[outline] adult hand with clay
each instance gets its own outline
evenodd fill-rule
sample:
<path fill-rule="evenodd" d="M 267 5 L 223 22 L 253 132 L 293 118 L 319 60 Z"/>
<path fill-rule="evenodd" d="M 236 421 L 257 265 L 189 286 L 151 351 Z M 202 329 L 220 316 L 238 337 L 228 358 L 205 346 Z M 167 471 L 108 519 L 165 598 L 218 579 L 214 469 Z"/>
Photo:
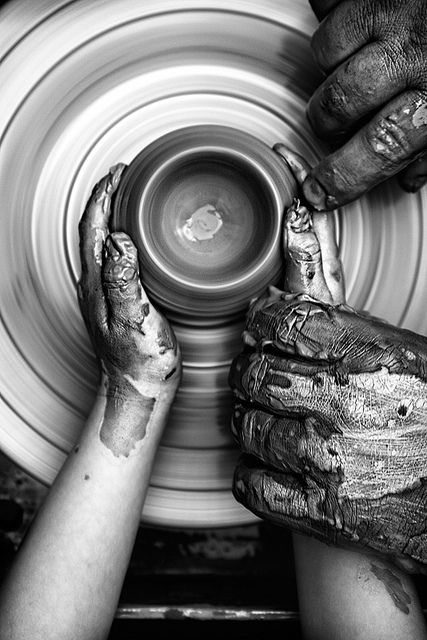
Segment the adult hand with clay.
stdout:
<path fill-rule="evenodd" d="M 109 225 L 111 198 L 118 187 L 125 165 L 116 165 L 94 188 L 79 225 L 82 274 L 78 288 L 80 306 L 99 361 L 101 380 L 94 404 L 80 437 L 55 480 L 47 497 L 26 535 L 0 592 L 0 637 L 16 640 L 29 637 L 40 640 L 76 637 L 82 640 L 107 638 L 116 609 L 139 525 L 156 453 L 180 379 L 181 369 L 180 351 L 170 326 L 148 299 L 140 281 L 137 251 L 130 238 L 122 232 L 111 232 Z"/>
<path fill-rule="evenodd" d="M 286 291 L 271 288 L 250 306 L 244 333 L 245 350 L 234 360 L 230 380 L 239 401 L 234 414 L 233 427 L 242 450 L 252 457 L 241 464 L 235 478 L 235 495 L 257 514 L 328 542 L 365 547 L 392 557 L 411 570 L 427 569 L 427 379 L 427 338 L 356 311 L 342 303 L 342 290 L 334 290 L 325 277 L 320 244 L 311 223 L 307 208 L 293 206 L 288 210 L 286 220 Z M 282 153 L 292 161 L 296 157 L 282 148 Z"/>
<path fill-rule="evenodd" d="M 293 530 L 299 605 L 304 639 L 363 638 L 370 640 L 425 639 L 427 631 L 416 589 L 407 572 L 424 571 L 427 566 L 427 393 L 427 339 L 351 309 L 345 303 L 344 281 L 330 213 L 311 212 L 297 198 L 286 213 L 284 226 L 285 292 L 273 287 L 250 304 L 243 336 L 244 348 L 232 363 L 229 380 L 237 398 L 231 428 L 243 453 L 235 471 L 233 490 L 236 499 L 261 518 Z M 305 161 L 283 145 L 276 146 L 301 188 L 311 170 Z"/>
<path fill-rule="evenodd" d="M 321 22 L 312 39 L 312 49 L 316 63 L 326 76 L 309 101 L 307 115 L 316 135 L 332 144 L 331 152 L 313 168 L 303 186 L 304 197 L 318 210 L 329 210 L 354 200 L 379 183 L 397 174 L 404 190 L 416 191 L 427 181 L 427 3 L 423 0 L 310 0 L 310 4 Z"/>

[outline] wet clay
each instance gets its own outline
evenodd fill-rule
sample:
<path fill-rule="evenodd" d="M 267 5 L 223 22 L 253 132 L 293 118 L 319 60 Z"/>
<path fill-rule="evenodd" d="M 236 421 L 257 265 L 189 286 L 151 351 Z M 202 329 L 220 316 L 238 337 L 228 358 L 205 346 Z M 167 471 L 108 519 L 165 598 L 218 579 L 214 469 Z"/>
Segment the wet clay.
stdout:
<path fill-rule="evenodd" d="M 158 329 L 157 336 L 157 341 L 159 348 L 159 354 L 163 355 L 166 351 L 171 350 L 175 351 L 177 347 L 176 339 L 170 327 L 167 323 L 163 323 L 163 325 Z"/>
<path fill-rule="evenodd" d="M 126 392 L 110 384 L 107 389 L 107 401 L 100 431 L 100 438 L 104 445 L 117 457 L 123 456 L 128 457 L 137 444 L 145 437 L 148 424 L 156 402 L 155 398 L 146 396 L 137 392 L 129 383 L 126 388 Z"/>
<path fill-rule="evenodd" d="M 406 614 L 409 614 L 409 604 L 411 603 L 411 599 L 408 593 L 404 589 L 402 582 L 390 569 L 381 567 L 371 562 L 371 572 L 384 584 L 394 603 L 399 610 Z"/>
<path fill-rule="evenodd" d="M 234 477 L 234 496 L 259 516 L 330 542 L 367 546 L 410 563 L 417 571 L 417 563 L 427 563 L 427 549 L 425 532 L 427 484 L 422 480 L 426 477 L 427 428 L 427 344 L 425 338 L 359 314 L 344 305 L 328 305 L 303 295 L 294 295 L 270 287 L 264 297 L 260 297 L 250 306 L 243 335 L 245 348 L 233 361 L 228 378 L 236 399 L 237 414 L 233 418 L 233 432 L 243 452 L 252 457 L 240 465 Z M 402 607 L 409 603 L 395 585 L 395 596 Z M 390 585 L 393 575 L 385 574 L 381 577 Z"/>

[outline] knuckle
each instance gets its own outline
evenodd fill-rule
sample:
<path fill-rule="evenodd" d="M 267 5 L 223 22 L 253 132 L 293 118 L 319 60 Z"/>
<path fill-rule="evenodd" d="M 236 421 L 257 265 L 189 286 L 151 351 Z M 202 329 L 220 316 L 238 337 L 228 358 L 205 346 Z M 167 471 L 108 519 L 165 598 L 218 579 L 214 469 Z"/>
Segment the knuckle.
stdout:
<path fill-rule="evenodd" d="M 373 78 L 373 83 L 377 81 L 379 77 L 383 77 L 389 82 L 393 82 L 401 78 L 404 78 L 408 69 L 408 61 L 406 57 L 403 53 L 399 44 L 399 43 L 392 39 L 390 40 L 381 41 L 375 44 L 375 60 L 378 61 L 376 74 L 374 69 L 372 74 Z"/>
<path fill-rule="evenodd" d="M 308 105 L 308 118 L 318 134 L 329 133 L 331 126 L 339 125 L 347 121 L 350 114 L 350 106 L 352 101 L 349 99 L 348 90 L 341 82 L 338 77 L 333 77 L 324 83 L 313 96 Z"/>
<path fill-rule="evenodd" d="M 370 8 L 366 9 L 365 2 L 336 2 L 335 10 L 327 15 L 313 35 L 312 40 L 312 46 L 313 54 L 321 69 L 327 71 L 336 67 L 369 40 L 373 30 L 374 11 Z"/>
<path fill-rule="evenodd" d="M 427 3 L 423 0 L 410 0 L 404 3 L 391 2 L 377 2 L 377 15 L 375 32 L 379 42 L 389 54 L 388 58 L 391 68 L 396 68 L 400 76 L 406 78 L 410 81 L 424 72 L 426 67 L 427 27 Z"/>
<path fill-rule="evenodd" d="M 378 51 L 382 61 L 381 73 L 391 82 L 399 81 L 401 83 L 410 84 L 415 76 L 418 66 L 414 57 L 415 52 L 412 46 L 407 42 L 403 42 L 396 38 L 392 38 L 378 43 Z M 420 64 L 425 66 L 425 60 Z"/>
<path fill-rule="evenodd" d="M 314 33 L 311 39 L 311 50 L 314 61 L 319 69 L 325 73 L 326 73 L 331 69 L 332 65 L 330 58 L 330 41 L 329 34 L 326 29 L 320 26 Z"/>

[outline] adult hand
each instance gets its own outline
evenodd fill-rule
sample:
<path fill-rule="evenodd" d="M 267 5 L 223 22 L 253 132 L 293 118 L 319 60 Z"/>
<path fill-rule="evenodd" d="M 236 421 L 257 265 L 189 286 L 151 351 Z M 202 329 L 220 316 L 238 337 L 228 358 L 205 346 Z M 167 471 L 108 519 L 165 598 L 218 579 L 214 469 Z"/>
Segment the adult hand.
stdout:
<path fill-rule="evenodd" d="M 427 181 L 427 3 L 423 0 L 311 0 L 310 4 L 321 22 L 312 39 L 314 58 L 327 77 L 310 99 L 307 114 L 314 131 L 319 137 L 331 143 L 334 150 L 315 166 L 303 186 L 303 194 L 316 210 L 332 209 L 357 198 L 377 184 L 399 173 L 400 184 L 408 191 L 416 191 Z"/>
<path fill-rule="evenodd" d="M 118 186 L 125 165 L 121 164 L 116 166 L 95 186 L 79 225 L 81 266 L 82 271 L 78 289 L 81 310 L 102 369 L 103 381 L 100 393 L 110 401 L 111 409 L 126 405 L 128 424 L 134 418 L 136 425 L 146 415 L 147 422 L 155 403 L 161 398 L 161 402 L 172 403 L 180 380 L 181 368 L 181 356 L 174 334 L 168 322 L 149 301 L 140 281 L 137 250 L 129 236 L 122 232 L 109 232 L 109 221 L 112 196 Z M 110 407 L 107 402 L 107 416 Z"/>
<path fill-rule="evenodd" d="M 427 339 L 351 309 L 340 301 L 341 294 L 332 292 L 323 273 L 321 254 L 322 244 L 311 227 L 304 222 L 307 211 L 298 217 L 298 207 L 292 206 L 286 216 L 285 251 L 292 250 L 287 265 L 287 292 L 272 288 L 252 304 L 248 312 L 244 336 L 245 348 L 232 364 L 230 382 L 237 399 L 233 420 L 233 431 L 244 454 L 236 470 L 234 481 L 234 496 L 260 517 L 329 543 L 357 546 L 391 556 L 407 570 L 418 571 L 427 561 L 427 359 Z M 282 145 L 282 155 L 295 167 L 294 157 Z"/>

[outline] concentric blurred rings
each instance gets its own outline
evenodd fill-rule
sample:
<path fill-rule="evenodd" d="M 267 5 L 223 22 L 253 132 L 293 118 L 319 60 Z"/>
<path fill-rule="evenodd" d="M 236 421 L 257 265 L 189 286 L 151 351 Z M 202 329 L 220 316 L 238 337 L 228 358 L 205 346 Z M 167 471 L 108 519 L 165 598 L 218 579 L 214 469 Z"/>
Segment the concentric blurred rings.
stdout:
<path fill-rule="evenodd" d="M 0 374 L 0 445 L 3 451 L 35 477 L 50 485 L 80 432 L 92 404 L 99 372 L 77 304 L 76 287 L 79 271 L 77 225 L 93 185 L 119 160 L 130 165 L 140 152 L 163 137 L 188 127 L 231 127 L 269 147 L 281 140 L 313 162 L 324 152 L 309 130 L 305 116 L 305 103 L 320 79 L 312 64 L 309 40 L 316 24 L 306 0 L 74 0 L 10 0 L 0 12 L 0 84 L 3 98 L 0 113 L 0 161 L 2 216 L 0 267 L 2 272 L 0 342 L 3 364 Z M 230 299 L 216 316 L 214 326 L 207 325 L 204 303 L 198 321 L 190 322 L 189 304 L 181 302 L 173 312 L 176 333 L 184 345 L 185 375 L 160 449 L 142 519 L 163 526 L 226 526 L 253 522 L 254 517 L 235 502 L 230 491 L 233 465 L 237 455 L 229 430 L 231 400 L 227 382 L 228 364 L 238 349 L 243 318 Z M 421 333 L 426 333 L 426 225 L 422 222 L 427 191 L 414 195 L 403 194 L 392 181 L 334 216 L 351 304 Z M 220 233 L 220 220 L 213 211 L 197 208 L 191 224 L 208 223 L 208 233 Z M 161 305 L 172 301 L 160 288 Z"/>
<path fill-rule="evenodd" d="M 255 137 L 231 127 L 200 125 L 180 129 L 163 136 L 141 151 L 126 170 L 115 198 L 111 227 L 128 232 L 138 248 L 145 286 L 152 299 L 160 304 L 165 312 L 187 326 L 204 321 L 210 325 L 227 322 L 230 318 L 244 315 L 249 300 L 260 294 L 270 282 L 277 282 L 282 271 L 281 224 L 284 210 L 292 201 L 297 186 L 287 167 L 273 150 Z M 193 334 L 197 342 L 197 330 Z"/>

